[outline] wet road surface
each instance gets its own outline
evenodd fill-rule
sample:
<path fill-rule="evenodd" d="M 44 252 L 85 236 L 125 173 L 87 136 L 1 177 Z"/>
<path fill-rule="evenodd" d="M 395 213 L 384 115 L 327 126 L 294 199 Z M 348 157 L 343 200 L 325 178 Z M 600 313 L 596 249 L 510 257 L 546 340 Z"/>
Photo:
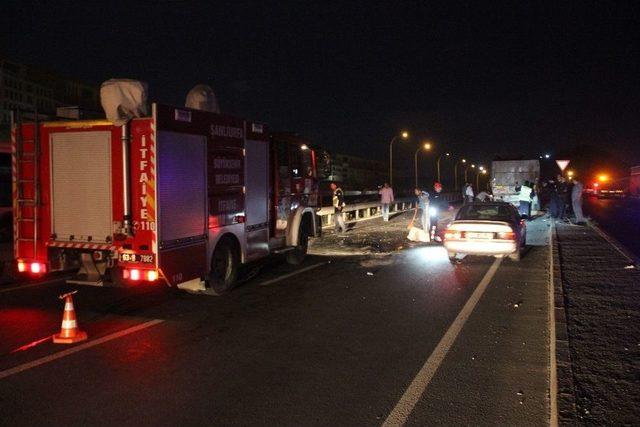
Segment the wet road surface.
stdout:
<path fill-rule="evenodd" d="M 377 256 L 312 256 L 295 269 L 276 258 L 263 266 L 261 273 L 227 296 L 217 297 L 190 294 L 158 287 L 123 289 L 81 287 L 75 299 L 80 325 L 91 337 L 86 343 L 63 347 L 42 339 L 58 331 L 63 305 L 56 297 L 71 287 L 59 281 L 17 290 L 0 287 L 0 404 L 5 425 L 174 425 L 178 424 L 333 425 L 379 425 L 399 419 L 407 424 L 540 425 L 548 422 L 548 247 L 534 245 L 520 263 L 468 256 L 461 265 L 450 265 L 443 247 L 428 244 Z M 528 231 L 537 244 L 545 245 L 547 225 L 540 221 Z M 60 351 L 76 348 L 80 350 L 62 356 Z M 434 374 L 425 382 L 425 368 Z M 404 413 L 400 418 L 389 419 L 390 414 Z M 312 268 L 286 277 L 304 267 Z M 434 364 L 431 356 L 443 356 Z"/>

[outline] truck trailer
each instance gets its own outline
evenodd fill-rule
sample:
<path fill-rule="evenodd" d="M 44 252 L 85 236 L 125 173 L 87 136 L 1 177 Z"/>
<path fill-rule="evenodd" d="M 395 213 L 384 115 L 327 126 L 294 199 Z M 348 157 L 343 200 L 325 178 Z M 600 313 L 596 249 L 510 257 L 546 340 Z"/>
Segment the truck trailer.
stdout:
<path fill-rule="evenodd" d="M 534 183 L 540 176 L 540 164 L 538 160 L 497 160 L 492 162 L 491 173 L 491 187 L 493 194 L 495 200 L 501 200 L 518 206 L 519 204 L 517 187 L 527 181 Z"/>
<path fill-rule="evenodd" d="M 285 253 L 289 263 L 300 263 L 306 254 L 308 239 L 322 232 L 316 213 L 320 206 L 315 154 L 308 141 L 295 135 L 273 133 L 262 123 L 209 111 L 152 103 L 150 115 L 131 118 L 122 125 L 109 120 L 32 122 L 26 124 L 16 119 L 12 125 L 12 192 L 14 216 L 14 248 L 15 268 L 18 274 L 35 275 L 78 268 L 72 283 L 127 286 L 145 283 L 161 283 L 186 289 L 217 293 L 229 292 L 236 282 L 240 265 L 277 253 Z"/>

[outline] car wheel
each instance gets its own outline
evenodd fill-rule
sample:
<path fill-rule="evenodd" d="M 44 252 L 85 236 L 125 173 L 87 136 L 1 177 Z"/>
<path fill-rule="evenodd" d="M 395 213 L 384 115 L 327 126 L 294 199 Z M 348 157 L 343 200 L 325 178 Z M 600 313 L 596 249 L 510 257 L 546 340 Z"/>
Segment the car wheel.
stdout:
<path fill-rule="evenodd" d="M 211 270 L 209 276 L 209 286 L 213 293 L 220 295 L 224 294 L 232 290 L 236 283 L 238 274 L 239 264 L 239 259 L 238 248 L 234 241 L 228 238 L 223 238 L 217 245 L 212 257 L 211 264 Z"/>
<path fill-rule="evenodd" d="M 523 248 L 519 247 L 516 252 L 513 253 L 509 255 L 509 258 L 513 261 L 517 262 L 521 260 L 522 254 L 522 249 Z"/>

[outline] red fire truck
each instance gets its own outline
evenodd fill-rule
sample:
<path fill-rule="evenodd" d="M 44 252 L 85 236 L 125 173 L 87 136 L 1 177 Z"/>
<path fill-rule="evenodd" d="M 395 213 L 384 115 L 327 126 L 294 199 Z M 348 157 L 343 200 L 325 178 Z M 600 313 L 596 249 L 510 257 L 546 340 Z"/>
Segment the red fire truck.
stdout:
<path fill-rule="evenodd" d="M 22 123 L 17 119 L 12 127 L 12 154 L 15 264 L 17 272 L 35 275 L 47 272 L 79 268 L 74 283 L 130 285 L 145 282 L 164 282 L 171 286 L 222 293 L 231 289 L 236 281 L 239 265 L 265 257 L 275 252 L 285 252 L 289 263 L 300 263 L 306 253 L 308 239 L 319 234 L 321 229 L 316 213 L 320 204 L 314 152 L 307 141 L 292 135 L 271 133 L 264 124 L 212 112 L 152 104 L 151 116 L 135 118 L 122 127 L 107 121 L 63 121 Z"/>

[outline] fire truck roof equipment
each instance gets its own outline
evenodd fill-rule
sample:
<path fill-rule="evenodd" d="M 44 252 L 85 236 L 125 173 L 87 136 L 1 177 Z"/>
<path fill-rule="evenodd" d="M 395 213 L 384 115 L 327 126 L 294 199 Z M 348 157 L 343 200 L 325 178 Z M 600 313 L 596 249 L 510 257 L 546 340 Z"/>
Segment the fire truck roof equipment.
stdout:
<path fill-rule="evenodd" d="M 111 79 L 102 83 L 100 90 L 101 103 L 106 115 L 107 119 L 116 125 L 121 126 L 134 117 L 143 117 L 147 115 L 147 84 L 136 80 L 126 79 Z"/>
<path fill-rule="evenodd" d="M 185 107 L 209 112 L 220 113 L 219 105 L 215 94 L 210 86 L 202 84 L 199 84 L 195 86 L 188 92 L 185 103 Z"/>

